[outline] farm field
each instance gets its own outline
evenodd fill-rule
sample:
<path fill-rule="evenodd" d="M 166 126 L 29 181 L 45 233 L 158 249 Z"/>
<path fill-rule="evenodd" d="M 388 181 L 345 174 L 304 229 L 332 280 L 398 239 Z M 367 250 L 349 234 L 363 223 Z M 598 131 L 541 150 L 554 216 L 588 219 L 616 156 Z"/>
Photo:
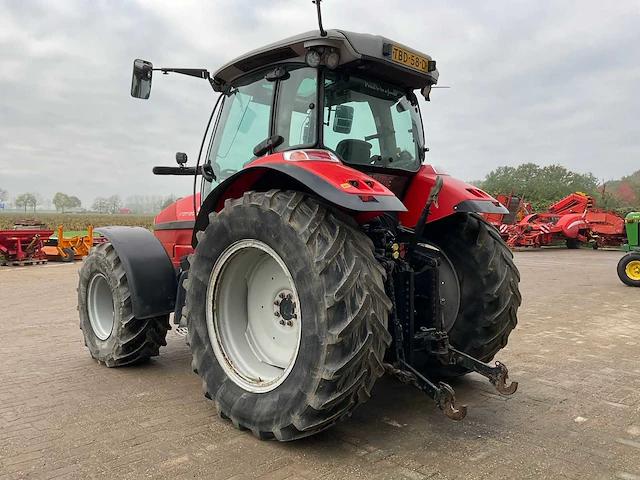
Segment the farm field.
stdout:
<path fill-rule="evenodd" d="M 0 212 L 0 229 L 4 229 L 11 228 L 15 222 L 24 220 L 33 221 L 45 224 L 47 228 L 55 230 L 59 224 L 64 226 L 65 236 L 82 235 L 86 234 L 88 225 L 92 225 L 96 228 L 109 225 L 139 226 L 150 229 L 153 229 L 153 215 L 117 214 L 96 214 L 92 213 L 86 214 L 59 213 L 7 212 Z"/>

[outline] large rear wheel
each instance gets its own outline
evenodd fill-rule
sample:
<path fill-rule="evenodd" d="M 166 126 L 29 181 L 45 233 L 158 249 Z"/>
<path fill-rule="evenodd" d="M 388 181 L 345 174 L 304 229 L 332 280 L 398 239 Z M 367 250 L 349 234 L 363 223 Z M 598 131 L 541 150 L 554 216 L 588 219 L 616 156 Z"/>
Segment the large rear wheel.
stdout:
<path fill-rule="evenodd" d="M 373 245 L 350 218 L 345 218 L 300 192 L 274 190 L 269 192 L 247 192 L 243 198 L 227 200 L 222 211 L 210 214 L 210 222 L 205 231 L 198 234 L 198 245 L 191 260 L 185 309 L 189 343 L 193 356 L 193 368 L 202 378 L 205 396 L 214 401 L 220 417 L 231 420 L 238 429 L 249 429 L 260 439 L 292 440 L 314 434 L 331 426 L 369 398 L 373 384 L 384 372 L 382 359 L 391 339 L 386 327 L 390 302 L 384 292 L 384 271 L 373 256 Z"/>
<path fill-rule="evenodd" d="M 513 261 L 513 255 L 497 230 L 477 214 L 458 213 L 427 225 L 424 236 L 426 241 L 440 250 L 445 283 L 440 292 L 445 299 L 445 324 L 451 345 L 460 350 L 485 362 L 489 362 L 507 343 L 509 335 L 517 323 L 517 311 L 521 302 L 519 287 L 520 275 Z M 468 373 L 463 367 L 444 365 L 435 360 L 427 360 L 423 370 L 433 377 L 448 377 Z"/>

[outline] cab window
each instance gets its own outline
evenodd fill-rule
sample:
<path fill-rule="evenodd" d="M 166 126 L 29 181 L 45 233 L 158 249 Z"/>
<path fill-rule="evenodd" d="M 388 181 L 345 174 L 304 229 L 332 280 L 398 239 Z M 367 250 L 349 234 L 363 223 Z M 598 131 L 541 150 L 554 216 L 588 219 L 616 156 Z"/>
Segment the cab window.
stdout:
<path fill-rule="evenodd" d="M 421 122 L 417 104 L 410 101 L 407 92 L 390 85 L 374 81 L 328 71 L 324 79 L 323 141 L 324 146 L 334 151 L 346 163 L 354 165 L 365 165 L 412 171 L 416 171 L 420 166 L 423 156 L 423 143 Z"/>
<path fill-rule="evenodd" d="M 254 147 L 269 137 L 269 131 L 272 101 L 274 92 L 274 83 L 264 79 L 264 73 L 259 78 L 242 85 L 233 87 L 224 100 L 218 124 L 209 150 L 208 159 L 220 183 L 255 158 L 253 151 Z"/>
<path fill-rule="evenodd" d="M 317 92 L 317 69 L 305 67 L 290 70 L 286 78 L 280 81 L 278 88 L 275 132 L 283 137 L 285 141 L 275 150 L 282 151 L 297 148 L 308 147 L 316 144 Z"/>

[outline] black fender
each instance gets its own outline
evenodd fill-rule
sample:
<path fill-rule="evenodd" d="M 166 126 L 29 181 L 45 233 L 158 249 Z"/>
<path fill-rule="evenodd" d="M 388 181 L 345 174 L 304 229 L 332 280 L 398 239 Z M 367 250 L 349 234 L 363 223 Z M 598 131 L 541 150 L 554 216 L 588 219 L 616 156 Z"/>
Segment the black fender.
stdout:
<path fill-rule="evenodd" d="M 219 184 L 204 200 L 196 218 L 192 239 L 192 246 L 196 248 L 197 242 L 196 233 L 205 229 L 209 222 L 208 215 L 215 210 L 221 199 L 229 198 L 238 198 L 243 195 L 245 191 L 252 190 L 289 189 L 302 191 L 344 210 L 352 212 L 402 212 L 408 210 L 401 200 L 394 195 L 370 195 L 374 201 L 363 201 L 359 195 L 348 193 L 320 177 L 310 170 L 291 162 L 263 163 L 240 170 Z"/>
<path fill-rule="evenodd" d="M 132 308 L 134 316 L 142 319 L 170 313 L 174 311 L 177 288 L 176 271 L 165 249 L 153 233 L 143 227 L 117 226 L 107 226 L 93 230 L 102 235 L 111 243 L 118 255 L 124 269 L 131 294 Z"/>

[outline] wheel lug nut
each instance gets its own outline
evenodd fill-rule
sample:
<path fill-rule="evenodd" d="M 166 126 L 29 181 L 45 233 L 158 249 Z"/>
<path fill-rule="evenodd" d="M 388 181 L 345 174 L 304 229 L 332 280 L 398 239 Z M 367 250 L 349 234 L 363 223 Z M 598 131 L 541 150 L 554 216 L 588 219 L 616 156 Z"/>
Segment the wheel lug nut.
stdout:
<path fill-rule="evenodd" d="M 279 306 L 280 304 L 280 302 L 276 300 L 274 303 L 275 306 Z"/>
<path fill-rule="evenodd" d="M 279 297 L 282 299 L 285 299 L 285 295 L 284 293 L 280 293 Z"/>
<path fill-rule="evenodd" d="M 286 322 L 288 326 L 292 326 L 293 324 L 294 323 L 290 320 L 289 320 Z"/>
<path fill-rule="evenodd" d="M 297 319 L 297 314 L 295 313 L 293 313 L 292 316 L 293 319 Z"/>
<path fill-rule="evenodd" d="M 282 325 L 285 325 L 285 322 L 282 318 L 279 323 Z"/>
<path fill-rule="evenodd" d="M 286 297 L 289 301 L 290 300 L 292 299 L 292 295 L 291 294 L 287 294 Z"/>
<path fill-rule="evenodd" d="M 280 312 L 277 311 L 274 313 L 276 317 L 279 317 L 280 316 Z"/>

